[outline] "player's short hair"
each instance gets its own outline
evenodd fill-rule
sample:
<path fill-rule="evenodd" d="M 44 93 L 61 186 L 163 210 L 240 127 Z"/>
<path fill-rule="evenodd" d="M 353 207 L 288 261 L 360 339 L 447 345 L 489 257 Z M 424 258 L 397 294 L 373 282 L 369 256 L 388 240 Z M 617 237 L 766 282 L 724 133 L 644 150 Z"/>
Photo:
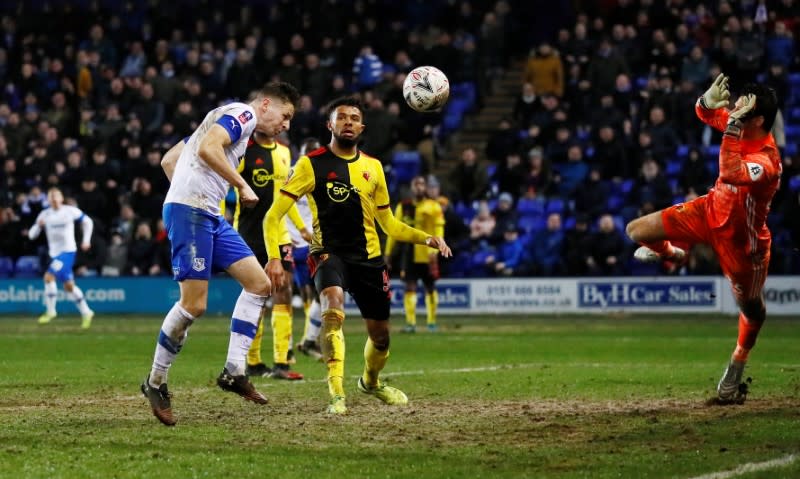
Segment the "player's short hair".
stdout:
<path fill-rule="evenodd" d="M 348 106 L 357 108 L 363 117 L 364 110 L 364 106 L 360 98 L 357 96 L 349 95 L 351 96 L 345 96 L 335 99 L 328 104 L 325 109 L 327 118 L 330 118 L 331 114 L 340 106 Z"/>
<path fill-rule="evenodd" d="M 255 92 L 254 96 L 259 97 L 265 97 L 274 98 L 290 104 L 296 107 L 300 98 L 300 93 L 294 86 L 286 82 L 278 81 L 268 83 Z"/>
<path fill-rule="evenodd" d="M 777 113 L 779 107 L 778 102 L 777 95 L 774 89 L 764 84 L 752 83 L 748 83 L 740 90 L 740 95 L 745 95 L 754 94 L 756 97 L 756 103 L 755 107 L 746 117 L 751 118 L 758 116 L 763 116 L 764 121 L 761 127 L 765 132 L 770 132 L 774 123 Z"/>

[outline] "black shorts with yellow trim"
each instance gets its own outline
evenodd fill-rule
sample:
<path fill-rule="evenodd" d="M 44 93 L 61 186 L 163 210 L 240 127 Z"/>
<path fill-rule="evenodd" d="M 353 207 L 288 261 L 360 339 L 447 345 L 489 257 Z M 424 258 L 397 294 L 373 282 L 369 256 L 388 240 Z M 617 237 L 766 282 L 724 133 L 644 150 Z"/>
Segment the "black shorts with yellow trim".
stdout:
<path fill-rule="evenodd" d="M 436 279 L 431 273 L 430 265 L 427 263 L 420 263 L 409 261 L 404 266 L 405 275 L 404 276 L 404 281 L 409 282 L 416 282 L 421 280 L 427 289 L 433 289 Z"/>
<path fill-rule="evenodd" d="M 309 255 L 308 260 L 310 272 L 314 279 L 314 283 L 318 291 L 322 292 L 325 288 L 336 286 L 341 287 L 352 296 L 363 318 L 377 320 L 388 320 L 390 315 L 390 302 L 391 294 L 388 270 L 380 257 L 372 264 L 346 261 L 335 255 L 326 253 Z"/>

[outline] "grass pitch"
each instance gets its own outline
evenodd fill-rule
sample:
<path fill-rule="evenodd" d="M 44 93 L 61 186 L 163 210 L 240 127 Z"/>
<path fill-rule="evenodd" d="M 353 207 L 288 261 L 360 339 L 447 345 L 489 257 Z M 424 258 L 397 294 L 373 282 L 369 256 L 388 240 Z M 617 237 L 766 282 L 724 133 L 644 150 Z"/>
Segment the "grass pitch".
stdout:
<path fill-rule="evenodd" d="M 186 345 L 169 374 L 177 427 L 167 428 L 158 423 L 138 389 L 150 366 L 161 317 L 97 317 L 91 331 L 80 331 L 78 317 L 60 317 L 48 326 L 38 326 L 33 318 L 0 318 L 0 477 L 45 478 L 232 477 L 331 478 L 581 478 L 800 477 L 800 414 L 800 319 L 769 318 L 745 374 L 754 379 L 745 405 L 707 406 L 736 339 L 736 318 L 685 315 L 679 317 L 443 317 L 439 334 L 392 335 L 392 354 L 383 378 L 409 395 L 409 406 L 392 408 L 356 391 L 356 378 L 363 368 L 364 327 L 355 315 L 346 319 L 348 415 L 334 418 L 324 414 L 327 396 L 324 366 L 301 356 L 295 368 L 306 375 L 306 381 L 290 383 L 264 378 L 253 381 L 270 399 L 269 406 L 257 406 L 216 388 L 214 381 L 224 364 L 228 342 L 228 318 L 203 318 L 192 328 Z M 271 341 L 265 337 L 264 357 L 270 359 Z M 301 321 L 296 320 L 295 338 L 301 335 Z M 396 330 L 403 320 L 393 319 Z"/>

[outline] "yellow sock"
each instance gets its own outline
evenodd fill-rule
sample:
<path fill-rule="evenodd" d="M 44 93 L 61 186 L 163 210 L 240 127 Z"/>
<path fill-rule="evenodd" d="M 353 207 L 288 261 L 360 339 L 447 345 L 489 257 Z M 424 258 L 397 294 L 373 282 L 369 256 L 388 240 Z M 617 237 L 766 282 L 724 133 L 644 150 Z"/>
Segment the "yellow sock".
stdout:
<path fill-rule="evenodd" d="M 404 297 L 404 305 L 406 321 L 407 325 L 416 325 L 416 310 L 417 298 L 416 291 L 406 291 Z"/>
<path fill-rule="evenodd" d="M 342 327 L 345 316 L 342 310 L 330 308 L 322 312 L 321 350 L 328 369 L 328 382 L 329 392 L 331 396 L 345 396 L 343 385 L 345 350 L 345 342 Z"/>
<path fill-rule="evenodd" d="M 434 291 L 430 293 L 426 293 L 425 297 L 425 301 L 427 313 L 427 325 L 436 325 L 436 319 L 438 303 L 438 291 L 434 290 Z"/>
<path fill-rule="evenodd" d="M 385 367 L 389 354 L 388 348 L 383 351 L 378 350 L 370 338 L 368 338 L 366 342 L 364 350 L 365 366 L 364 372 L 362 378 L 367 387 L 376 387 L 380 384 L 378 378 L 380 372 Z"/>
<path fill-rule="evenodd" d="M 260 319 L 256 334 L 252 342 L 247 354 L 247 364 L 252 365 L 256 365 L 262 363 L 261 350 L 262 339 L 263 335 L 264 321 L 263 314 L 264 312 L 262 308 L 262 315 Z"/>
<path fill-rule="evenodd" d="M 273 359 L 276 364 L 288 364 L 288 355 L 289 343 L 291 339 L 291 328 L 292 324 L 291 309 L 291 305 L 277 304 L 273 306 L 271 318 L 273 334 Z"/>

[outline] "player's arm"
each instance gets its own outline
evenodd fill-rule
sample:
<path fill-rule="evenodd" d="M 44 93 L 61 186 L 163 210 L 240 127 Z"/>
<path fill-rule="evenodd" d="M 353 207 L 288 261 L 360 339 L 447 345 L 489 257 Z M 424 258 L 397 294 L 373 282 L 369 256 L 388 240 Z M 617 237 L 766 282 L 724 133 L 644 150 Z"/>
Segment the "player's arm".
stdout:
<path fill-rule="evenodd" d="M 84 250 L 88 250 L 90 247 L 91 237 L 93 232 L 93 228 L 94 224 L 92 219 L 86 214 L 82 214 L 81 220 L 82 238 L 81 248 Z"/>
<path fill-rule="evenodd" d="M 741 105 L 730 113 L 728 122 L 724 133 L 719 156 L 719 177 L 723 182 L 734 185 L 745 185 L 760 181 L 772 180 L 777 172 L 775 170 L 766 154 L 760 152 L 744 154 L 742 152 L 741 138 L 743 127 L 742 119 L 746 117 L 755 106 L 756 98 L 751 94 L 742 100 Z"/>
<path fill-rule="evenodd" d="M 280 223 L 294 205 L 296 213 L 296 201 L 305 194 L 313 190 L 315 181 L 313 169 L 307 156 L 301 157 L 290 174 L 288 179 L 274 199 L 272 204 L 265 218 L 264 226 L 267 236 L 267 252 L 270 260 L 281 258 L 279 245 Z M 304 223 L 300 217 L 300 224 Z"/>
<path fill-rule="evenodd" d="M 391 257 L 392 253 L 393 253 L 396 242 L 395 238 L 391 236 L 388 236 L 386 242 L 385 246 L 384 257 L 387 258 Z M 397 205 L 394 215 L 398 217 L 402 216 L 402 202 Z"/>
<path fill-rule="evenodd" d="M 161 166 L 170 182 L 171 181 L 179 158 L 183 150 L 187 140 L 185 139 L 172 146 L 163 156 L 161 162 Z"/>
<path fill-rule="evenodd" d="M 224 148 L 239 140 L 241 133 L 241 127 L 239 126 L 227 129 L 218 122 L 212 125 L 211 127 L 201 140 L 198 150 L 198 155 L 214 172 L 218 174 L 232 185 L 242 191 L 249 188 L 244 179 L 226 159 Z M 221 121 L 231 117 L 225 114 L 220 120 Z"/>
<path fill-rule="evenodd" d="M 415 228 L 411 227 L 396 219 L 390 208 L 388 190 L 382 168 L 378 166 L 375 170 L 378 180 L 378 184 L 375 196 L 375 202 L 376 206 L 375 215 L 380 225 L 389 237 L 393 237 L 398 241 L 403 241 L 418 244 L 424 244 L 433 248 L 438 249 L 443 256 L 447 257 L 451 256 L 451 252 L 443 238 L 435 236 L 431 236 L 424 232 Z"/>
<path fill-rule="evenodd" d="M 38 237 L 41 232 L 44 225 L 44 218 L 43 220 L 44 210 L 37 215 L 36 220 L 28 231 L 28 237 L 30 240 L 34 240 Z"/>
<path fill-rule="evenodd" d="M 730 93 L 728 89 L 728 77 L 720 73 L 709 88 L 697 101 L 695 105 L 695 111 L 699 119 L 710 126 L 720 131 L 724 131 L 729 119 L 727 107 L 729 101 Z"/>

